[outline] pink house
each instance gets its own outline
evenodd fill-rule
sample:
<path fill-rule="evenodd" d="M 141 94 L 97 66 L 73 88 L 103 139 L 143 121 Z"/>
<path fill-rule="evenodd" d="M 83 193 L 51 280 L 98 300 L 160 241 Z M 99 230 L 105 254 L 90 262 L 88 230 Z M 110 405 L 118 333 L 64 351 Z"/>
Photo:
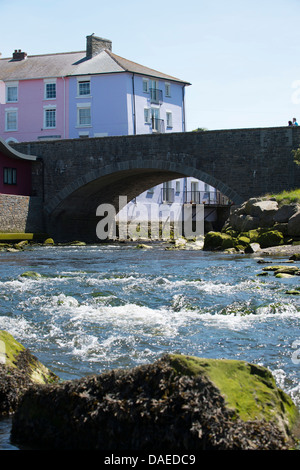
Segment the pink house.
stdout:
<path fill-rule="evenodd" d="M 0 58 L 0 136 L 7 142 L 21 142 L 50 139 L 80 138 L 164 132 L 181 132 L 185 130 L 185 87 L 190 83 L 149 68 L 113 54 L 111 41 L 91 35 L 86 37 L 86 49 L 81 51 L 40 55 L 28 55 L 20 50 L 15 50 L 10 58 Z"/>
<path fill-rule="evenodd" d="M 68 118 L 68 95 L 67 90 L 68 84 L 64 74 L 64 54 L 57 55 L 33 56 L 28 60 L 25 52 L 15 51 L 11 59 L 1 59 L 0 64 L 0 135 L 7 142 L 32 141 L 47 138 L 64 138 L 68 137 L 66 122 Z"/>

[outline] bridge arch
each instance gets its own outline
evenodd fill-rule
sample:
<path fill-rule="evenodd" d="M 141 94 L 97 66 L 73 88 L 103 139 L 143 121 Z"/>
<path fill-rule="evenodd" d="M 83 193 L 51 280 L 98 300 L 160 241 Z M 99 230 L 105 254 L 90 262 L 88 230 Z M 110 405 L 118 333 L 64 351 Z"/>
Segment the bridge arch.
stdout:
<path fill-rule="evenodd" d="M 76 195 L 76 191 L 82 195 L 85 191 L 87 196 L 90 192 L 88 187 L 90 184 L 90 190 L 95 191 L 95 186 L 104 187 L 111 184 L 115 184 L 130 177 L 135 177 L 139 178 L 137 190 L 132 197 L 135 197 L 149 188 L 149 181 L 155 180 L 155 185 L 173 179 L 181 177 L 193 177 L 214 187 L 236 204 L 242 203 L 243 199 L 239 194 L 223 182 L 201 170 L 194 167 L 189 167 L 179 162 L 171 160 L 167 161 L 155 160 L 150 161 L 144 160 L 142 167 L 138 160 L 129 160 L 119 163 L 113 163 L 100 168 L 90 170 L 85 174 L 80 176 L 67 185 L 52 198 L 45 207 L 45 210 L 49 215 L 54 212 L 71 197 Z M 106 200 L 106 204 L 114 201 Z"/>
<path fill-rule="evenodd" d="M 158 160 L 150 161 L 144 160 L 142 166 L 138 160 L 129 159 L 118 163 L 114 163 L 90 170 L 67 185 L 53 197 L 45 207 L 46 218 L 49 232 L 58 239 L 82 239 L 90 241 L 95 237 L 97 224 L 99 220 L 96 216 L 97 207 L 101 204 L 112 204 L 118 213 L 119 207 L 119 196 L 126 196 L 128 202 L 148 189 L 164 182 L 184 177 L 193 177 L 206 183 L 216 188 L 235 203 L 242 203 L 242 198 L 231 188 L 222 182 L 203 171 L 194 167 L 187 166 L 173 160 L 164 161 Z"/>

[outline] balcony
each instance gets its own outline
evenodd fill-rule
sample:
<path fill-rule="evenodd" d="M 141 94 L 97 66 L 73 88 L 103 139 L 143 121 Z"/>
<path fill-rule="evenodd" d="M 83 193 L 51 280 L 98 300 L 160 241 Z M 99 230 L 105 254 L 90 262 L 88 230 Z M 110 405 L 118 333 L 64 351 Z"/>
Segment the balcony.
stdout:
<path fill-rule="evenodd" d="M 165 133 L 165 127 L 164 120 L 156 118 L 153 115 L 151 119 L 152 128 L 152 132 L 161 133 Z"/>
<path fill-rule="evenodd" d="M 230 204 L 230 200 L 219 192 L 211 191 L 186 191 L 181 193 L 176 192 L 176 197 L 180 198 L 176 201 L 186 204 L 199 204 L 221 206 L 226 206 Z M 170 187 L 162 187 L 161 190 L 161 203 L 168 203 L 170 204 L 175 202 L 175 189 Z"/>
<path fill-rule="evenodd" d="M 162 90 L 161 90 L 154 88 L 150 88 L 150 100 L 151 104 L 161 104 L 163 101 L 163 94 Z"/>
<path fill-rule="evenodd" d="M 184 204 L 195 204 L 216 205 L 229 205 L 229 199 L 218 191 L 217 192 L 213 191 L 186 191 L 184 194 Z"/>

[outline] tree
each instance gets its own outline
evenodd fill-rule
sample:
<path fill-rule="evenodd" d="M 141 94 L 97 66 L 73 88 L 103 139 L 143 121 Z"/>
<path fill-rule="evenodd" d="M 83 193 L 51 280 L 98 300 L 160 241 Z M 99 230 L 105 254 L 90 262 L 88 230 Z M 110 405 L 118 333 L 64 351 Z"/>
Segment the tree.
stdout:
<path fill-rule="evenodd" d="M 292 150 L 292 153 L 294 157 L 294 162 L 298 165 L 300 165 L 300 146 L 298 149 L 294 150 Z"/>

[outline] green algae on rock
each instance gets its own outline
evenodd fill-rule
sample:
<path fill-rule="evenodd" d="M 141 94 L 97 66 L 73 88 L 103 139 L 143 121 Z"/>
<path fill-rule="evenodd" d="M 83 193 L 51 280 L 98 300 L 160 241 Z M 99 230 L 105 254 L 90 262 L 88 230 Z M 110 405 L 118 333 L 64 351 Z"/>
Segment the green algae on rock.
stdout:
<path fill-rule="evenodd" d="M 262 248 L 266 248 L 274 246 L 282 245 L 283 243 L 284 238 L 282 233 L 277 230 L 270 230 L 260 234 L 257 239 L 257 243 L 259 243 L 261 247 Z"/>
<path fill-rule="evenodd" d="M 121 451 L 125 449 L 138 451 L 219 450 L 283 450 L 294 445 L 293 431 L 298 419 L 298 410 L 289 397 L 277 387 L 271 373 L 265 368 L 239 361 L 208 359 L 172 354 L 164 356 L 152 364 L 138 366 L 131 369 L 119 369 L 58 384 L 31 387 L 24 396 L 13 418 L 12 435 L 13 442 L 44 448 L 85 450 L 90 449 Z"/>
<path fill-rule="evenodd" d="M 42 277 L 42 275 L 41 274 L 34 271 L 27 271 L 25 272 L 20 275 L 21 277 L 37 279 Z"/>
<path fill-rule="evenodd" d="M 206 234 L 204 241 L 203 250 L 223 250 L 231 248 L 234 246 L 232 237 L 228 234 L 220 232 L 216 232 L 212 231 Z"/>
<path fill-rule="evenodd" d="M 8 414 L 14 412 L 22 395 L 28 388 L 34 384 L 43 384 L 58 382 L 59 378 L 46 367 L 21 344 L 15 340 L 13 336 L 6 331 L 0 330 L 0 414 Z"/>
<path fill-rule="evenodd" d="M 289 396 L 276 386 L 274 378 L 270 371 L 267 368 L 242 361 L 235 360 L 205 359 L 196 357 L 179 355 L 173 355 L 171 358 L 171 364 L 178 373 L 185 375 L 196 375 L 203 374 L 211 380 L 221 392 L 225 399 L 227 406 L 236 412 L 237 416 L 244 421 L 261 420 L 269 422 L 274 422 L 285 434 L 289 434 L 299 419 L 299 412 Z"/>

